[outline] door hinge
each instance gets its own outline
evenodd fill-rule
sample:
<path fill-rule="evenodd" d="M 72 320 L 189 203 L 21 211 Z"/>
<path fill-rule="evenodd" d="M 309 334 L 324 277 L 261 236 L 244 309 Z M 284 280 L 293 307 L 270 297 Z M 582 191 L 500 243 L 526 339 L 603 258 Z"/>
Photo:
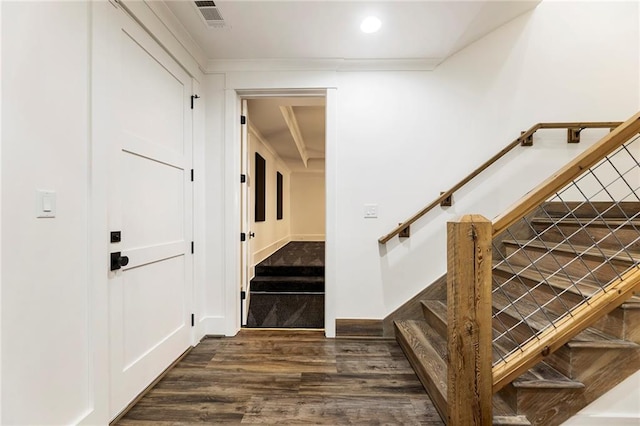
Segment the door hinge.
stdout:
<path fill-rule="evenodd" d="M 191 96 L 191 109 L 194 109 L 194 101 L 195 99 L 199 99 L 200 97 L 200 96 L 196 94 Z"/>
<path fill-rule="evenodd" d="M 246 116 L 242 115 L 241 116 L 240 120 L 241 124 L 241 125 L 245 125 L 246 123 Z"/>
<path fill-rule="evenodd" d="M 191 244 L 191 253 L 194 254 L 194 241 L 192 241 Z"/>
<path fill-rule="evenodd" d="M 241 233 L 240 235 L 240 239 L 242 242 L 246 241 L 246 233 Z"/>
<path fill-rule="evenodd" d="M 243 183 L 247 182 L 246 181 L 246 176 L 245 174 L 241 174 L 240 182 Z"/>
<path fill-rule="evenodd" d="M 240 294 L 241 300 L 245 300 L 246 298 L 246 291 L 242 290 L 241 290 Z"/>
<path fill-rule="evenodd" d="M 192 313 L 191 316 L 191 326 L 194 327 L 195 325 L 195 314 Z"/>
<path fill-rule="evenodd" d="M 190 179 L 193 183 L 194 179 L 194 169 L 191 169 L 190 172 Z"/>

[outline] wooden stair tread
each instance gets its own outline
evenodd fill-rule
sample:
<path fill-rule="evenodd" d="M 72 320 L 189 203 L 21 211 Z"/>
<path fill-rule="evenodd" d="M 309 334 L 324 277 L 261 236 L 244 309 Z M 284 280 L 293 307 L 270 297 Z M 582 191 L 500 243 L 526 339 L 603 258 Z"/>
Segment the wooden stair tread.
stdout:
<path fill-rule="evenodd" d="M 593 226 L 616 228 L 622 225 L 625 226 L 629 226 L 640 227 L 640 219 L 627 219 L 622 217 L 618 218 L 606 218 L 606 220 L 584 217 L 586 218 L 555 218 L 535 217 L 531 219 L 531 224 L 549 224 L 570 225 Z"/>
<path fill-rule="evenodd" d="M 503 244 L 523 248 L 529 248 L 540 249 L 546 251 L 555 251 L 573 254 L 579 253 L 583 256 L 587 256 L 596 257 L 602 259 L 603 255 L 610 259 L 630 264 L 640 262 L 640 253 L 632 251 L 628 251 L 629 255 L 624 252 L 619 253 L 615 250 L 598 247 L 591 247 L 575 244 L 560 243 L 550 242 L 546 244 L 537 241 L 521 240 L 502 240 Z"/>
<path fill-rule="evenodd" d="M 569 389 L 574 389 L 585 388 L 582 383 L 572 380 L 556 370 L 544 362 L 540 362 L 512 382 L 513 386 L 517 388 L 560 389 L 558 388 Z"/>
<path fill-rule="evenodd" d="M 424 321 L 412 320 L 400 320 L 394 322 L 399 342 L 414 370 L 440 413 L 441 417 L 446 418 L 447 384 L 447 342 Z M 493 410 L 493 425 L 506 425 L 531 425 L 525 416 L 516 414 L 514 410 L 498 395 L 494 395 L 492 402 Z"/>
<path fill-rule="evenodd" d="M 503 275 L 515 275 L 531 281 L 541 282 L 543 277 L 547 283 L 561 292 L 565 292 L 582 297 L 592 297 L 600 288 L 594 279 L 587 277 L 581 278 L 579 282 L 570 279 L 569 276 L 562 272 L 553 274 L 557 271 L 550 271 L 540 265 L 535 268 L 526 268 L 520 265 L 510 265 L 501 261 L 496 263 L 493 269 Z M 627 302 L 619 307 L 626 309 L 633 308 L 635 302 L 640 308 L 640 297 L 636 296 L 632 296 Z M 626 306 L 623 305 L 630 304 Z"/>
<path fill-rule="evenodd" d="M 519 265 L 508 265 L 503 262 L 499 262 L 494 268 L 494 271 L 502 272 L 505 275 L 515 275 L 532 281 L 541 282 L 543 278 L 549 284 L 562 291 L 566 291 L 579 296 L 591 296 L 597 292 L 599 288 L 593 282 L 587 278 L 583 279 L 578 282 L 573 281 L 568 277 L 559 273 L 552 276 L 553 272 L 547 271 L 540 267 L 535 268 L 529 268 L 525 269 Z"/>
<path fill-rule="evenodd" d="M 611 201 L 592 201 L 588 202 L 580 201 L 573 201 L 553 202 L 543 203 L 541 207 L 547 215 L 554 217 L 563 217 L 571 212 L 571 215 L 582 218 L 592 218 L 598 216 L 616 218 L 626 215 L 631 217 L 637 214 L 640 209 L 640 202 L 634 201 L 615 202 L 615 206 Z"/>
<path fill-rule="evenodd" d="M 527 325 L 536 332 L 542 330 L 548 326 L 548 320 L 544 313 L 537 311 L 538 307 L 520 301 L 517 309 L 512 305 L 509 298 L 501 292 L 494 292 L 492 297 L 494 308 L 520 321 L 520 314 L 528 317 L 527 320 Z M 638 346 L 634 343 L 619 339 L 592 328 L 588 328 L 577 335 L 567 344 L 571 347 L 572 344 L 576 344 L 582 347 L 589 347 L 626 348 Z M 551 312 L 545 311 L 550 320 L 555 320 L 559 317 Z M 510 292 L 504 291 L 508 294 Z"/>
<path fill-rule="evenodd" d="M 425 321 L 409 320 L 400 320 L 394 322 L 396 333 L 396 338 L 406 356 L 442 418 L 446 420 L 447 414 L 446 400 L 447 396 L 447 377 L 446 344 L 443 339 L 430 329 Z"/>

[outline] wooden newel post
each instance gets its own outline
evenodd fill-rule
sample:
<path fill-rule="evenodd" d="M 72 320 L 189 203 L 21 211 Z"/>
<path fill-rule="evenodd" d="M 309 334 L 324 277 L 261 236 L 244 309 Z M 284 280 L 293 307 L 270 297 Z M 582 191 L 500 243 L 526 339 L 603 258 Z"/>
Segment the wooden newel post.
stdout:
<path fill-rule="evenodd" d="M 491 316 L 492 258 L 491 253 L 492 223 L 481 215 L 465 215 L 457 222 L 448 222 L 447 227 L 447 280 L 448 358 L 447 425 L 492 425 L 492 325 Z"/>

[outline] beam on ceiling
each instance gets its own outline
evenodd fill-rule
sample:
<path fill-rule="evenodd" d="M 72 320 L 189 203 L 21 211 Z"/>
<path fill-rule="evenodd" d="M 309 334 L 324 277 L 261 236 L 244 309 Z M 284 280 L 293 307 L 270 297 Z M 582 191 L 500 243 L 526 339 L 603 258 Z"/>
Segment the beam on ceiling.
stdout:
<path fill-rule="evenodd" d="M 308 163 L 309 156 L 307 152 L 306 145 L 303 138 L 294 112 L 292 106 L 279 106 L 285 121 L 293 138 L 298 151 L 303 163 L 307 169 Z"/>

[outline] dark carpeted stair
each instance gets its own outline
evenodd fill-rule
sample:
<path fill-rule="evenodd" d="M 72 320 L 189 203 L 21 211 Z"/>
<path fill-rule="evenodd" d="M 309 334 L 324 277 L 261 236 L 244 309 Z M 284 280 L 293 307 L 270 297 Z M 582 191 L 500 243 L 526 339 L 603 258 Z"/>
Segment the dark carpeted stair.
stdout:
<path fill-rule="evenodd" d="M 276 328 L 280 327 L 295 328 L 324 328 L 324 242 L 291 242 L 255 267 L 255 277 L 251 280 L 249 298 L 248 327 Z"/>

